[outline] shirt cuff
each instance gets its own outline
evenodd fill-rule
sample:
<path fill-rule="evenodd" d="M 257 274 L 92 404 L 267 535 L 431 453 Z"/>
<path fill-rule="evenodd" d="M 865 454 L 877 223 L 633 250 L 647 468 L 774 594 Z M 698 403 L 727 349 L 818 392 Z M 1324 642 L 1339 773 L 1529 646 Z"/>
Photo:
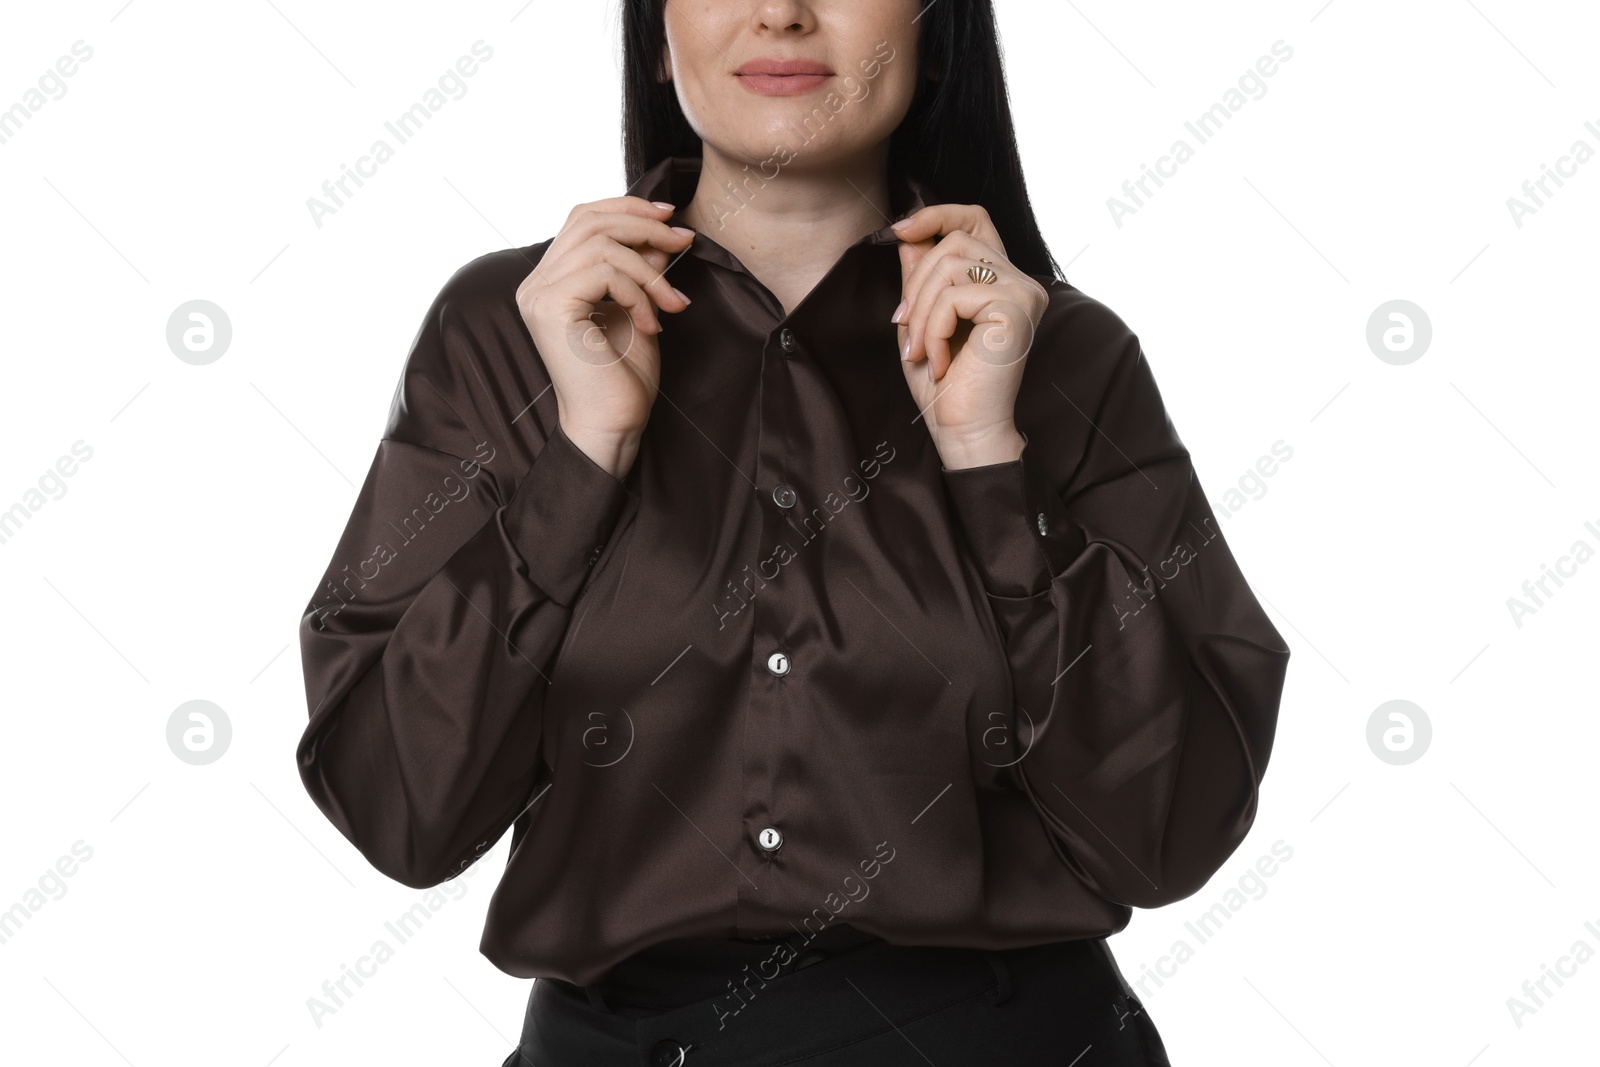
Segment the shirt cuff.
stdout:
<path fill-rule="evenodd" d="M 1088 545 L 1084 530 L 1069 517 L 1059 497 L 1030 458 L 1027 444 L 1016 460 L 959 469 L 941 468 L 943 478 L 988 594 L 1004 597 L 1031 597 L 1047 591 L 1053 578 L 1064 571 Z"/>
<path fill-rule="evenodd" d="M 505 504 L 502 524 L 522 557 L 532 581 L 554 601 L 565 606 L 573 603 L 614 531 L 629 494 L 625 485 L 581 450 L 565 435 L 559 421 L 513 495 Z"/>

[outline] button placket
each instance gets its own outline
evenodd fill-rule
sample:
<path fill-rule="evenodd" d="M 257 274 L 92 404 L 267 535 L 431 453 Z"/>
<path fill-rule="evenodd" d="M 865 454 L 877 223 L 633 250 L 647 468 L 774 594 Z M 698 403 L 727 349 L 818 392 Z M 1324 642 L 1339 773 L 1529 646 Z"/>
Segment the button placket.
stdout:
<path fill-rule="evenodd" d="M 768 582 L 748 605 L 753 617 L 749 625 L 751 688 L 741 727 L 743 732 L 741 793 L 744 840 L 750 866 L 782 867 L 777 853 L 785 837 L 778 827 L 790 797 L 777 770 L 794 758 L 791 702 L 799 701 L 793 677 L 793 625 L 797 606 L 805 602 L 805 583 L 796 578 Z M 759 544 L 764 552 L 776 544 L 792 542 L 795 532 L 786 521 L 801 501 L 797 486 L 807 474 L 803 466 L 795 468 L 796 420 L 803 417 L 797 389 L 801 386 L 789 357 L 801 353 L 799 332 L 781 324 L 766 335 L 759 382 L 756 465 L 751 477 L 758 489 L 752 500 L 758 507 Z M 740 937 L 752 931 L 754 921 L 770 924 L 788 886 L 762 884 L 757 891 L 747 884 L 736 887 L 735 928 Z"/>

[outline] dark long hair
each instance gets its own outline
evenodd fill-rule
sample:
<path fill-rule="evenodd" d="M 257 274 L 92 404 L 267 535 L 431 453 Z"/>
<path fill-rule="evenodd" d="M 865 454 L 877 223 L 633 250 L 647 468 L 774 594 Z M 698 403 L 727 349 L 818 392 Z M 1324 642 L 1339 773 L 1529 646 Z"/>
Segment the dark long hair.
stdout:
<path fill-rule="evenodd" d="M 1028 274 L 1064 278 L 1039 229 L 1026 189 L 1008 98 L 991 0 L 942 0 L 923 10 L 919 29 L 920 77 L 909 111 L 890 139 L 889 171 L 913 175 L 927 182 L 944 202 L 981 204 L 992 218 L 1011 262 Z M 663 60 L 665 0 L 621 0 L 624 74 L 623 149 L 629 189 L 649 167 L 668 155 L 700 156 L 703 147 L 679 105 L 674 84 L 657 81 L 655 74 Z M 940 73 L 936 80 L 927 75 L 929 68 Z"/>

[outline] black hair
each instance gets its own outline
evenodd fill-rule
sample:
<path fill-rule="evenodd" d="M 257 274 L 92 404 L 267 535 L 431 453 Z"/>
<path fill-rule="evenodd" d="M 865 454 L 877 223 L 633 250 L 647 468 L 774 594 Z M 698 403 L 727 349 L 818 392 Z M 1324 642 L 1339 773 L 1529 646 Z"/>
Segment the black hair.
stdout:
<path fill-rule="evenodd" d="M 991 0 L 942 0 L 925 8 L 919 20 L 919 50 L 922 72 L 907 114 L 891 137 L 888 164 L 891 173 L 911 174 L 928 183 L 943 202 L 979 204 L 988 211 L 1012 263 L 1028 274 L 1065 279 L 1041 234 L 1027 194 L 1005 82 L 999 41 Z M 674 84 L 656 80 L 663 61 L 665 0 L 621 0 L 624 80 L 623 145 L 626 176 L 630 190 L 649 167 L 669 155 L 701 156 L 702 145 L 679 105 Z"/>

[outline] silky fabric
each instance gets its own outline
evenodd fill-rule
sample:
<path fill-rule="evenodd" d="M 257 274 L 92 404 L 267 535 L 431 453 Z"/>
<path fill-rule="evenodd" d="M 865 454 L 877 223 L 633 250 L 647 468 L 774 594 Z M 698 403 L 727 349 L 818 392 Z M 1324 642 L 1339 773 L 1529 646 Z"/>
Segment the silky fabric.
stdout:
<path fill-rule="evenodd" d="M 1147 1010 L 1124 981 L 1103 939 L 1082 940 L 1000 951 L 895 946 L 878 939 L 766 980 L 729 967 L 720 975 L 734 992 L 656 1012 L 586 996 L 586 989 L 555 979 L 537 981 L 531 993 L 518 1046 L 501 1067 L 769 1067 L 799 1063 L 830 1067 L 927 1067 L 927 1063 L 1024 1067 L 1170 1067 L 1164 1044 Z"/>
<path fill-rule="evenodd" d="M 506 974 L 590 983 L 633 953 L 674 938 L 777 939 L 843 922 L 898 945 L 1002 949 L 1114 934 L 1138 907 L 1158 907 L 1195 893 L 1234 851 L 1254 822 L 1290 652 L 1247 585 L 1164 405 L 1138 337 L 1108 308 L 1059 278 L 1036 276 L 1049 298 L 1025 359 L 1014 419 L 1027 444 L 1015 461 L 947 469 L 909 392 L 890 316 L 902 295 L 898 240 L 887 224 L 854 242 L 791 311 L 710 233 L 700 232 L 666 272 L 693 304 L 660 320 L 660 389 L 631 469 L 614 478 L 563 433 L 545 360 L 580 356 L 535 350 L 514 297 L 552 241 L 490 253 L 463 266 L 443 287 L 413 339 L 377 450 L 299 629 L 309 718 L 296 755 L 310 798 L 374 868 L 409 887 L 430 888 L 458 875 L 510 830 L 510 854 L 488 909 L 480 951 Z M 663 158 L 629 192 L 684 207 L 695 193 L 699 157 Z M 939 201 L 928 182 L 892 174 L 893 218 Z"/>

